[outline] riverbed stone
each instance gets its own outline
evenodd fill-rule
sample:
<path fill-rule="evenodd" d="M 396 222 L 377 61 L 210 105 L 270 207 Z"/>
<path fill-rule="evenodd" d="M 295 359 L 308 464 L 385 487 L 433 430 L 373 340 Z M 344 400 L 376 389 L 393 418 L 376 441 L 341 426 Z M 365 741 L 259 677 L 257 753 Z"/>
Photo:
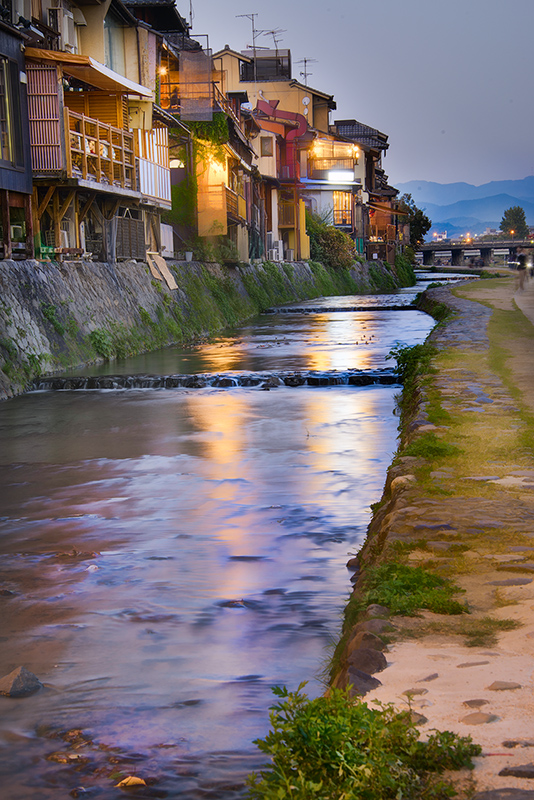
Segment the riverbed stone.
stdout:
<path fill-rule="evenodd" d="M 0 694 L 5 696 L 14 697 L 26 697 L 38 691 L 43 685 L 35 675 L 23 666 L 20 666 L 7 675 L 0 679 Z"/>
<path fill-rule="evenodd" d="M 375 634 L 379 634 L 393 632 L 398 629 L 387 620 L 382 618 L 371 618 L 373 619 L 366 620 L 359 623 L 352 629 L 353 634 L 362 631 L 367 631 Z"/>
<path fill-rule="evenodd" d="M 385 649 L 386 645 L 379 636 L 369 631 L 359 631 L 350 640 L 347 646 L 348 653 L 352 653 L 355 649 L 362 648 L 370 648 L 381 651 Z"/>
<path fill-rule="evenodd" d="M 350 666 L 370 675 L 383 671 L 387 666 L 387 662 L 383 653 L 377 650 L 368 648 L 359 648 L 351 652 L 347 660 Z"/>
<path fill-rule="evenodd" d="M 380 681 L 372 676 L 354 667 L 350 666 L 347 672 L 347 682 L 352 687 L 350 691 L 350 696 L 363 696 L 382 685 Z"/>
<path fill-rule="evenodd" d="M 469 708 L 479 708 L 489 703 L 491 701 L 484 699 L 473 699 L 469 700 L 463 701 L 463 705 Z"/>
<path fill-rule="evenodd" d="M 377 617 L 380 618 L 388 618 L 390 615 L 390 609 L 382 605 L 378 604 L 371 604 L 367 607 L 365 616 L 369 619 Z"/>

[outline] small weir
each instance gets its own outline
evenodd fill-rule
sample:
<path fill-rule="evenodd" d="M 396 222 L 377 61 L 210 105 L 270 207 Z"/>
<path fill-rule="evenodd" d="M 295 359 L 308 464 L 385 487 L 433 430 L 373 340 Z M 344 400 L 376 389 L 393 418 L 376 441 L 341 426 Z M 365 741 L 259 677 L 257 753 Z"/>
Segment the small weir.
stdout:
<path fill-rule="evenodd" d="M 68 391 L 152 389 L 185 389 L 255 387 L 269 389 L 284 386 L 294 388 L 304 386 L 362 386 L 399 384 L 399 379 L 392 368 L 381 370 L 352 370 L 344 372 L 273 373 L 259 374 L 216 375 L 204 374 L 182 375 L 113 375 L 39 378 L 32 386 L 33 391 Z"/>

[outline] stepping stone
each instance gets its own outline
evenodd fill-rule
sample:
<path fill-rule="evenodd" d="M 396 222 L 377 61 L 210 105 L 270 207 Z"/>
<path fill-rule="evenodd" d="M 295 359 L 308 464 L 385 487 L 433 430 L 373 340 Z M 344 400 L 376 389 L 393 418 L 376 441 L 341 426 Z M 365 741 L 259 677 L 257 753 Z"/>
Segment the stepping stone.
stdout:
<path fill-rule="evenodd" d="M 534 791 L 514 788 L 505 788 L 501 789 L 495 789 L 476 793 L 471 800 L 534 800 Z"/>
<path fill-rule="evenodd" d="M 30 695 L 41 689 L 43 685 L 35 675 L 24 667 L 20 666 L 4 677 L 0 681 L 0 694 L 11 697 L 25 697 Z"/>
<path fill-rule="evenodd" d="M 502 742 L 502 746 L 507 748 L 526 747 L 534 747 L 534 740 L 506 740 Z"/>
<path fill-rule="evenodd" d="M 532 763 L 522 765 L 517 765 L 509 767 L 506 767 L 499 772 L 499 776 L 510 776 L 522 778 L 530 779 L 534 778 L 534 764 Z"/>
<path fill-rule="evenodd" d="M 457 668 L 466 668 L 479 666 L 486 665 L 490 663 L 489 661 L 481 661 L 477 662 L 468 662 L 462 663 L 457 665 Z"/>
<path fill-rule="evenodd" d="M 424 678 L 417 681 L 417 683 L 422 682 L 429 682 L 434 680 L 438 678 L 439 677 L 438 673 L 432 673 Z"/>
<path fill-rule="evenodd" d="M 499 719 L 499 717 L 493 714 L 486 713 L 478 711 L 467 715 L 467 716 L 460 719 L 460 722 L 467 724 L 474 725 L 478 725 L 483 724 L 490 723 Z"/>
<path fill-rule="evenodd" d="M 412 723 L 417 726 L 418 725 L 423 725 L 427 723 L 428 719 L 423 715 L 417 712 L 412 710 L 410 714 Z"/>
<path fill-rule="evenodd" d="M 422 688 L 415 688 L 409 689 L 401 693 L 404 695 L 410 697 L 414 696 L 413 697 L 421 695 L 424 695 L 428 693 L 427 689 L 420 687 Z"/>
<path fill-rule="evenodd" d="M 491 581 L 486 585 L 503 586 L 517 586 L 526 585 L 532 583 L 532 578 L 519 578 L 512 578 L 500 580 Z"/>
<path fill-rule="evenodd" d="M 468 700 L 463 702 L 463 705 L 469 708 L 479 708 L 484 705 L 488 704 L 490 701 L 483 699 L 471 699 L 473 700 Z"/>
<path fill-rule="evenodd" d="M 494 681 L 490 686 L 486 687 L 489 690 L 496 691 L 513 690 L 522 688 L 521 684 L 513 682 L 498 681 Z"/>

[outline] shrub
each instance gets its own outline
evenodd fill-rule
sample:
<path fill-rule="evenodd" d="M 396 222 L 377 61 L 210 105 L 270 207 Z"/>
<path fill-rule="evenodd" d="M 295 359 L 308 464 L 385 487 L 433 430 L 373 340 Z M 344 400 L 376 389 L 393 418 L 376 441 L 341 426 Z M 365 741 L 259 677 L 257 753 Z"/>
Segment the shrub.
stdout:
<path fill-rule="evenodd" d="M 310 249 L 311 259 L 334 269 L 347 269 L 353 265 L 356 255 L 355 243 L 347 234 L 331 225 L 327 224 L 319 215 L 306 212 L 306 229 L 310 239 Z"/>
<path fill-rule="evenodd" d="M 395 800 L 413 798 L 437 799 L 451 797 L 451 785 L 437 777 L 444 770 L 472 766 L 472 757 L 480 754 L 481 748 L 468 737 L 461 737 L 449 731 L 432 733 L 427 743 L 419 740 L 419 734 L 408 711 L 396 711 L 391 704 L 373 710 L 363 702 L 351 698 L 348 692 L 332 689 L 327 697 L 320 697 L 310 701 L 301 691 L 305 684 L 301 684 L 296 692 L 289 692 L 284 688 L 275 687 L 272 692 L 281 699 L 272 707 L 270 717 L 272 729 L 266 737 L 255 742 L 261 751 L 272 757 L 272 766 L 249 778 L 249 797 L 255 800 L 311 800 Z"/>

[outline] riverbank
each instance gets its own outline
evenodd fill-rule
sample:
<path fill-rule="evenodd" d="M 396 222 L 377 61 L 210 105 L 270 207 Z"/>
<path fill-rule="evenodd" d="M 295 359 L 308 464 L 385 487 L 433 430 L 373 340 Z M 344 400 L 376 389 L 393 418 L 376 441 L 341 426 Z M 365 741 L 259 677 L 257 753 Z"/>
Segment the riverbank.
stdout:
<path fill-rule="evenodd" d="M 172 344 L 197 341 L 229 326 L 237 325 L 273 305 L 327 295 L 366 294 L 395 289 L 415 283 L 413 270 L 407 260 L 399 257 L 395 266 L 380 262 L 354 264 L 350 270 L 332 270 L 314 262 L 270 263 L 224 267 L 214 264 L 157 261 L 149 265 L 134 260 L 112 264 L 78 261 L 74 262 L 0 261 L 0 400 L 20 394 L 34 378 L 101 361 L 108 361 L 158 349 Z"/>
<path fill-rule="evenodd" d="M 534 797 L 529 788 L 534 772 L 531 762 L 534 739 L 531 732 L 534 641 L 534 472 L 532 458 L 534 438 L 534 379 L 531 366 L 534 341 L 534 285 L 530 282 L 523 293 L 518 293 L 514 275 L 456 287 L 431 289 L 423 301 L 427 309 L 434 307 L 442 318 L 444 306 L 453 313 L 431 333 L 432 354 L 428 371 L 420 375 L 404 416 L 400 451 L 388 473 L 384 495 L 373 516 L 365 546 L 358 557 L 360 572 L 353 599 L 359 596 L 370 569 L 381 564 L 399 563 L 451 581 L 461 590 L 455 597 L 466 605 L 469 613 L 443 615 L 424 610 L 417 616 L 393 616 L 385 644 L 364 629 L 377 626 L 346 624 L 343 646 L 338 655 L 334 686 L 353 684 L 359 651 L 384 649 L 386 668 L 374 673 L 377 683 L 365 698 L 411 708 L 423 733 L 435 728 L 470 736 L 484 748 L 472 774 L 465 772 L 460 779 L 461 796 L 480 800 L 525 799 Z"/>

